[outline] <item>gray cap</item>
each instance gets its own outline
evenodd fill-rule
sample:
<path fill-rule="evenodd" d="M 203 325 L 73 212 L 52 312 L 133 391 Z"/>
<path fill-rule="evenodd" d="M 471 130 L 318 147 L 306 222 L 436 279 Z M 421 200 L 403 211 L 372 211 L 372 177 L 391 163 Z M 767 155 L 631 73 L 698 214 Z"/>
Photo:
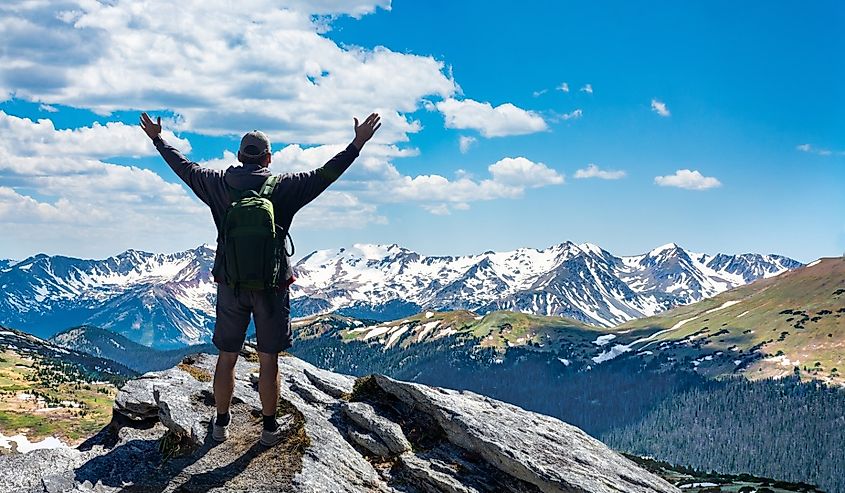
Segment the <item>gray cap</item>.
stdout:
<path fill-rule="evenodd" d="M 254 130 L 247 133 L 242 138 L 239 151 L 243 155 L 251 157 L 260 157 L 270 152 L 271 148 L 269 139 L 262 131 Z"/>

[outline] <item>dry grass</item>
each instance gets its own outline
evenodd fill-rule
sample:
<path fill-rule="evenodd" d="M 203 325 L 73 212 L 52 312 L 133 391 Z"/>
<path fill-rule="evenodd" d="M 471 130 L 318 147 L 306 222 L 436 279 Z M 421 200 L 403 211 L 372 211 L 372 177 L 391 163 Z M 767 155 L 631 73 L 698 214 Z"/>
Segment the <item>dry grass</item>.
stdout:
<path fill-rule="evenodd" d="M 276 415 L 279 417 L 290 414 L 293 419 L 290 436 L 281 444 L 289 453 L 296 454 L 301 456 L 307 447 L 311 446 L 311 441 L 306 432 L 305 427 L 305 416 L 290 402 L 280 397 Z"/>
<path fill-rule="evenodd" d="M 197 380 L 201 382 L 212 382 L 212 375 L 207 371 L 203 369 L 195 367 L 189 364 L 183 362 L 178 365 L 178 368 L 188 373 Z"/>

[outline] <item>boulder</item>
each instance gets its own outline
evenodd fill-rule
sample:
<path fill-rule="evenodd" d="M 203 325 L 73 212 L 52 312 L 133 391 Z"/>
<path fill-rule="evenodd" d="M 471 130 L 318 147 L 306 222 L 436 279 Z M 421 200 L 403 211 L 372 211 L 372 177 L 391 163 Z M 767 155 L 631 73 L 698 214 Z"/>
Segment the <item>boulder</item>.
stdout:
<path fill-rule="evenodd" d="M 433 419 L 445 433 L 449 442 L 461 448 L 477 454 L 502 472 L 533 485 L 543 492 L 590 492 L 613 493 L 623 491 L 632 493 L 675 492 L 676 488 L 664 480 L 646 471 L 578 428 L 551 417 L 528 411 L 512 405 L 470 392 L 462 392 L 397 381 L 377 374 L 374 379 L 379 388 L 396 398 L 407 406 Z"/>
<path fill-rule="evenodd" d="M 393 455 L 397 455 L 412 449 L 411 445 L 398 424 L 378 414 L 372 406 L 363 402 L 344 402 L 341 406 L 344 415 L 355 424 L 367 431 L 374 433 Z"/>

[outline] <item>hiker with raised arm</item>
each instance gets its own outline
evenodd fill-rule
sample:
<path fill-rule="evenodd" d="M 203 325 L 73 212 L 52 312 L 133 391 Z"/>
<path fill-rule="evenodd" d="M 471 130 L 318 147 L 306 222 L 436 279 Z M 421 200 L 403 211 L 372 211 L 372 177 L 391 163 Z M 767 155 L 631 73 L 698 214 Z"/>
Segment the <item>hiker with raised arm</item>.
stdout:
<path fill-rule="evenodd" d="M 262 407 L 263 425 L 260 442 L 267 447 L 281 442 L 283 430 L 276 419 L 279 396 L 278 356 L 280 352 L 291 346 L 289 286 L 293 279 L 286 239 L 295 213 L 318 196 L 352 164 L 365 144 L 381 126 L 379 114 L 373 113 L 361 123 L 354 118 L 355 137 L 350 144 L 321 167 L 311 171 L 273 175 L 269 169 L 272 155 L 270 141 L 265 134 L 257 130 L 246 133 L 242 138 L 237 157 L 241 164 L 222 171 L 205 168 L 187 159 L 161 137 L 161 117 L 154 121 L 145 113 L 141 114 L 140 125 L 170 167 L 210 209 L 218 232 L 216 255 L 212 271 L 217 287 L 216 319 L 213 342 L 219 351 L 213 385 L 217 413 L 212 419 L 212 437 L 219 442 L 229 437 L 230 409 L 235 380 L 235 364 L 244 343 L 251 315 L 255 324 L 260 370 L 258 388 Z"/>

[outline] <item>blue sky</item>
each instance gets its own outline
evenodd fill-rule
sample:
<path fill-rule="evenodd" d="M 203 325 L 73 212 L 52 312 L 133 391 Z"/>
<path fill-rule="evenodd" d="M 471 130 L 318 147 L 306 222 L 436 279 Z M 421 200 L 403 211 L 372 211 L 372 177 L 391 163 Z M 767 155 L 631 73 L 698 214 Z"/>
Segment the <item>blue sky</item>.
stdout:
<path fill-rule="evenodd" d="M 293 234 L 300 253 L 362 242 L 397 243 L 425 254 L 462 254 L 529 246 L 542 248 L 566 240 L 595 243 L 616 254 L 638 254 L 670 241 L 695 251 L 781 253 L 804 261 L 845 252 L 845 67 L 838 59 L 845 50 L 845 6 L 838 2 L 699 2 L 632 3 L 383 1 L 268 2 L 266 21 L 231 12 L 225 2 L 187 3 L 167 19 L 133 7 L 129 1 L 81 7 L 70 0 L 47 10 L 13 2 L 0 8 L 3 18 L 18 20 L 0 27 L 4 69 L 0 78 L 0 226 L 9 233 L 0 240 L 0 257 L 20 258 L 37 252 L 102 257 L 130 248 L 172 252 L 215 239 L 209 214 L 187 193 L 135 125 L 138 109 L 161 114 L 191 158 L 210 166 L 225 167 L 242 131 L 261 127 L 273 136 L 275 172 L 314 168 L 352 138 L 351 117 L 376 108 L 386 116 L 384 128 L 347 174 L 294 221 Z"/>

